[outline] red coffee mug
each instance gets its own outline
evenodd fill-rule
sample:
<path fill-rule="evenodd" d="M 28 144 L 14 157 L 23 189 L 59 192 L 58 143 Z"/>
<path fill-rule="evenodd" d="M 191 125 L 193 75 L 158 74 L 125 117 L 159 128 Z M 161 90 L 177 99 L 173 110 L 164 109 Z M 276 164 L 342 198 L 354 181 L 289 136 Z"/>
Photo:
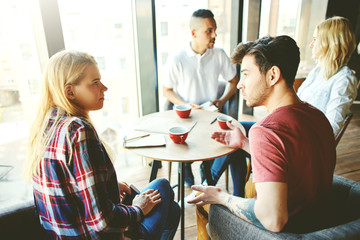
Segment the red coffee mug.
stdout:
<path fill-rule="evenodd" d="M 187 104 L 182 104 L 184 105 L 179 105 L 175 106 L 175 110 L 179 117 L 181 118 L 185 118 L 189 117 L 192 107 L 191 106 Z"/>
<path fill-rule="evenodd" d="M 171 139 L 174 143 L 180 144 L 184 143 L 188 135 L 188 129 L 184 127 L 180 126 L 176 126 L 169 129 L 169 135 Z"/>
<path fill-rule="evenodd" d="M 217 117 L 217 120 L 219 125 L 221 129 L 229 129 L 228 125 L 227 127 L 227 122 L 231 122 L 232 120 L 233 119 L 229 116 L 225 115 L 221 115 Z"/>

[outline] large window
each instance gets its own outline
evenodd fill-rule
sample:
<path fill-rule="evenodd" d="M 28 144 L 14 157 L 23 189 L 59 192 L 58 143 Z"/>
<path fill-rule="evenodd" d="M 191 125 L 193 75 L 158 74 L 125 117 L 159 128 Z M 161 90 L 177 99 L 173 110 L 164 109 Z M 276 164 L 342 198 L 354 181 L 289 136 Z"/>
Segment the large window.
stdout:
<path fill-rule="evenodd" d="M 47 51 L 54 52 L 51 48 L 52 44 L 46 42 L 46 30 L 43 26 L 40 8 L 38 0 L 14 0 L 10 1 L 0 1 L 0 146 L 0 203 L 1 208 L 32 198 L 32 184 L 26 184 L 23 179 L 23 167 L 26 157 L 28 132 L 37 110 L 41 86 L 41 70 L 47 60 Z M 90 113 L 100 135 L 113 149 L 114 162 L 119 178 L 123 179 L 126 172 L 130 173 L 132 168 L 138 168 L 143 163 L 141 158 L 124 150 L 120 145 L 123 133 L 127 127 L 139 114 L 136 73 L 136 63 L 135 59 L 132 1 L 103 0 L 95 1 L 76 1 L 62 0 L 58 2 L 60 18 L 62 29 L 50 28 L 56 32 L 63 32 L 64 39 L 55 39 L 64 42 L 66 49 L 74 49 L 88 52 L 94 56 L 98 62 L 104 84 L 109 88 L 106 94 L 106 101 L 102 110 Z M 55 16 L 49 16 L 54 20 Z M 41 9 L 45 11 L 50 9 Z"/>
<path fill-rule="evenodd" d="M 29 130 L 29 126 L 36 110 L 36 100 L 39 96 L 41 75 L 38 52 L 36 44 L 33 26 L 34 20 L 30 10 L 29 12 L 31 1 L 24 0 L 13 0 L 11 1 L 0 1 L 0 134 L 0 197 L 1 207 L 5 207 L 23 200 L 32 198 L 32 189 L 30 185 L 25 185 L 22 177 L 23 165 L 26 158 L 27 137 Z"/>
<path fill-rule="evenodd" d="M 306 76 L 310 70 L 314 67 L 315 62 L 311 58 L 311 52 L 309 45 L 312 40 L 313 32 L 316 25 L 325 19 L 326 12 L 327 0 L 294 0 L 290 1 L 286 0 L 261 0 L 261 9 L 259 37 L 262 37 L 268 35 L 272 36 L 283 35 L 288 35 L 295 39 L 300 49 L 301 57 L 300 66 L 298 72 L 299 77 Z"/>
<path fill-rule="evenodd" d="M 141 158 L 124 150 L 120 145 L 122 137 L 128 126 L 137 117 L 142 106 L 138 93 L 139 86 L 146 86 L 150 74 L 141 74 L 141 69 L 136 65 L 143 60 L 141 65 L 153 66 L 154 57 L 143 48 L 148 42 L 152 46 L 153 40 L 148 27 L 139 26 L 152 21 L 151 14 L 144 16 L 141 7 L 144 2 L 131 0 L 57 0 L 58 6 L 54 6 L 57 1 L 21 0 L 0 1 L 0 192 L 0 207 L 6 207 L 17 202 L 32 198 L 32 186 L 24 183 L 22 176 L 24 162 L 26 158 L 27 137 L 30 125 L 36 112 L 41 86 L 41 71 L 48 57 L 48 52 L 57 52 L 51 46 L 58 46 L 51 41 L 61 41 L 61 47 L 89 52 L 96 58 L 104 83 L 109 89 L 106 94 L 106 101 L 102 110 L 90 113 L 100 135 L 114 149 L 115 165 L 118 175 L 122 179 L 132 172 L 129 168 L 138 168 L 141 164 Z M 191 40 L 189 21 L 191 15 L 196 9 L 207 8 L 213 11 L 217 24 L 217 37 L 216 46 L 224 48 L 225 52 L 230 56 L 230 33 L 232 29 L 231 6 L 235 1 L 201 0 L 155 0 L 157 52 L 157 61 L 159 81 L 160 109 L 163 109 L 164 99 L 161 86 L 167 59 Z M 286 34 L 294 37 L 301 49 L 301 70 L 307 71 L 311 65 L 311 50 L 307 47 L 316 24 L 325 18 L 327 0 L 261 0 L 260 35 L 273 34 L 271 35 Z M 51 9 L 40 8 L 38 3 L 52 5 L 57 14 L 45 16 Z M 154 96 L 155 89 L 141 89 L 142 93 Z M 52 34 L 62 32 L 61 37 L 54 40 Z M 62 27 L 51 25 L 54 18 Z M 137 12 L 139 16 L 135 16 L 134 5 L 138 6 Z M 137 60 L 137 54 L 143 56 Z"/>
<path fill-rule="evenodd" d="M 261 7 L 261 18 L 259 36 L 262 37 L 268 35 L 274 36 L 277 35 L 288 35 L 293 38 L 295 38 L 296 31 L 297 19 L 299 17 L 297 13 L 299 8 L 300 0 L 295 0 L 291 1 L 281 0 L 276 1 L 270 0 L 262 0 Z"/>
<path fill-rule="evenodd" d="M 94 1 L 80 0 L 75 1 L 71 0 L 63 0 L 58 1 L 65 46 L 66 49 L 74 49 L 88 52 L 94 56 L 98 62 L 103 83 L 109 88 L 105 95 L 105 103 L 103 109 L 95 112 L 91 112 L 91 116 L 99 132 L 106 142 L 111 146 L 114 151 L 114 155 L 118 161 L 115 161 L 118 173 L 129 167 L 136 167 L 141 165 L 141 159 L 135 155 L 128 152 L 121 147 L 121 142 L 124 128 L 136 118 L 139 116 L 138 105 L 135 56 L 134 43 L 134 31 L 132 11 L 132 0 L 126 0 L 122 1 L 114 0 L 98 0 Z"/>

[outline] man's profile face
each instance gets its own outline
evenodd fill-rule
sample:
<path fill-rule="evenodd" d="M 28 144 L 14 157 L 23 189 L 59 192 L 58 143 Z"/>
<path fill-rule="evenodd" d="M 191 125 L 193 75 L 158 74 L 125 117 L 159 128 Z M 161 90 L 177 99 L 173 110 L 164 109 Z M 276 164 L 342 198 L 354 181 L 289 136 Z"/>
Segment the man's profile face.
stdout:
<path fill-rule="evenodd" d="M 193 38 L 197 43 L 197 44 L 201 45 L 205 48 L 213 48 L 215 43 L 215 39 L 217 35 L 216 32 L 216 28 L 217 28 L 215 20 L 212 18 L 205 18 L 200 20 L 199 27 L 195 30 Z"/>
<path fill-rule="evenodd" d="M 266 77 L 260 72 L 259 68 L 256 63 L 254 55 L 246 55 L 243 59 L 241 65 L 241 77 L 239 82 L 236 88 L 241 89 L 242 96 L 246 101 L 247 106 L 252 107 L 264 105 L 264 101 L 265 102 L 269 93 L 269 88 L 266 82 Z"/>

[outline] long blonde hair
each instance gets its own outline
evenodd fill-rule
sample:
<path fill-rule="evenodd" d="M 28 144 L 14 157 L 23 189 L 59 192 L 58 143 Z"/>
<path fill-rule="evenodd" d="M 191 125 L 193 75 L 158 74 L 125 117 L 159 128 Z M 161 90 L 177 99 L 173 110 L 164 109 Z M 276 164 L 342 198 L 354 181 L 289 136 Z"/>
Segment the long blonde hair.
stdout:
<path fill-rule="evenodd" d="M 53 55 L 49 60 L 42 76 L 42 87 L 38 113 L 32 126 L 30 132 L 28 146 L 28 154 L 24 174 L 27 181 L 30 181 L 33 175 L 39 175 L 40 161 L 46 147 L 50 141 L 54 133 L 56 124 L 61 118 L 61 112 L 65 113 L 69 116 L 79 116 L 90 120 L 88 115 L 82 111 L 74 104 L 69 101 L 65 94 L 65 86 L 70 84 L 77 85 L 80 81 L 86 68 L 90 65 L 97 64 L 93 56 L 83 52 L 63 50 Z M 55 122 L 47 132 L 46 130 L 50 117 L 50 111 L 53 107 L 57 107 L 59 110 Z M 70 143 L 69 137 L 67 136 L 68 143 Z"/>
<path fill-rule="evenodd" d="M 355 36 L 352 27 L 351 22 L 347 18 L 341 17 L 336 16 L 325 20 L 317 26 L 317 32 L 316 47 L 319 53 L 319 62 L 321 70 L 325 78 L 328 79 L 341 69 L 341 68 L 347 64 L 350 58 L 356 47 Z"/>

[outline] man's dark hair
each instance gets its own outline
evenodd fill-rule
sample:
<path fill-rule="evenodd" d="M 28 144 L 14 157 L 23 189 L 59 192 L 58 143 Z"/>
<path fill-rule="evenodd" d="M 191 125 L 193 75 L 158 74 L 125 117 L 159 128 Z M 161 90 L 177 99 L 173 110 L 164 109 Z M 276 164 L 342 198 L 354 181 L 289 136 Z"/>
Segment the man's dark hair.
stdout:
<path fill-rule="evenodd" d="M 284 35 L 273 38 L 274 37 L 264 37 L 255 41 L 245 43 L 241 43 L 235 48 L 234 52 L 231 57 L 232 64 L 241 64 L 242 61 L 245 55 L 253 55 L 261 73 L 266 74 L 269 69 L 274 66 L 279 67 L 280 71 L 286 82 L 288 87 L 292 87 L 294 82 L 295 77 L 298 67 L 300 60 L 300 55 L 299 48 L 294 40 L 288 36 Z"/>
<path fill-rule="evenodd" d="M 197 11 L 193 12 L 192 17 L 207 18 L 214 18 L 214 15 L 210 10 L 206 9 L 198 9 L 200 10 L 195 10 Z"/>

